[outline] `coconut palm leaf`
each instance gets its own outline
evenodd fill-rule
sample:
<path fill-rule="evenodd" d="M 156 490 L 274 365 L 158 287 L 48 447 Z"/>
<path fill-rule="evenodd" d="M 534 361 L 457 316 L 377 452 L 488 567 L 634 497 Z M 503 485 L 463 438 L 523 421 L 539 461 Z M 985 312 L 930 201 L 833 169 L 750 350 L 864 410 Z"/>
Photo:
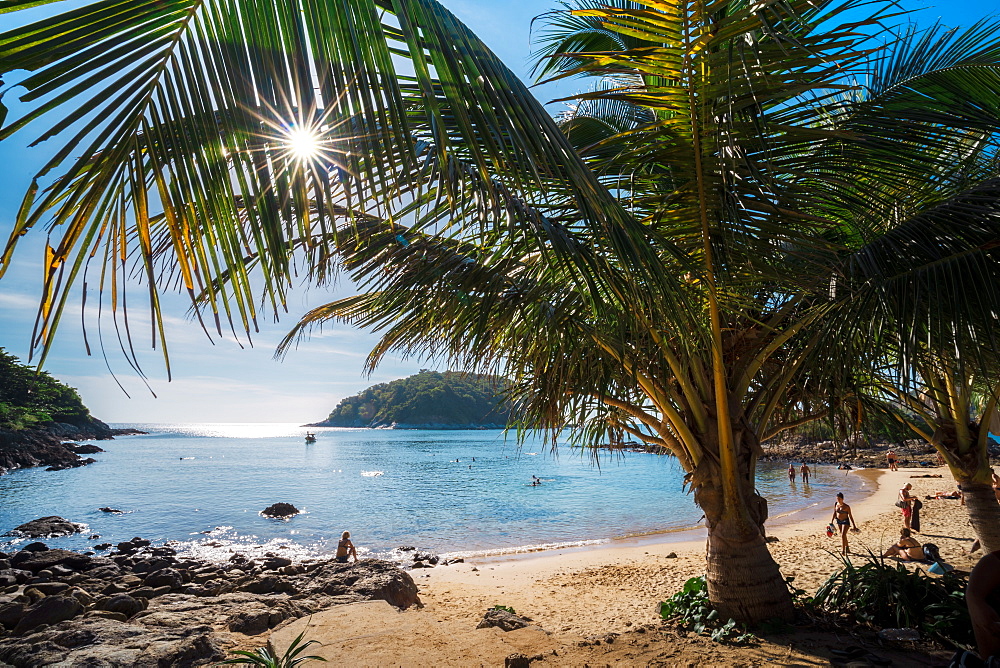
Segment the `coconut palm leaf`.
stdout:
<path fill-rule="evenodd" d="M 447 231 L 465 236 L 511 223 L 532 228 L 540 249 L 549 248 L 542 211 L 553 207 L 596 244 L 621 245 L 622 267 L 648 253 L 644 235 L 574 153 L 555 124 L 512 73 L 456 18 L 433 0 L 331 0 L 297 3 L 249 3 L 239 0 L 102 0 L 0 34 L 0 76 L 28 72 L 10 82 L 22 89 L 18 114 L 0 129 L 0 140 L 17 132 L 36 132 L 35 144 L 58 137 L 60 145 L 25 198 L 2 260 L 8 265 L 19 237 L 43 223 L 54 232 L 34 343 L 46 349 L 74 284 L 95 256 L 109 269 L 101 281 L 116 311 L 127 279 L 126 258 L 136 258 L 145 277 L 157 330 L 160 279 L 153 235 L 189 293 L 208 295 L 210 309 L 250 333 L 258 316 L 258 297 L 264 296 L 272 311 L 281 310 L 289 280 L 300 270 L 307 279 L 323 280 L 333 263 L 331 243 L 360 214 L 391 220 L 401 209 L 422 216 L 414 201 L 436 203 L 421 223 L 433 227 L 453 215 Z M 527 202 L 535 221 L 525 221 L 507 204 L 515 198 Z M 297 266 L 288 246 L 291 239 L 326 240 L 296 247 L 305 255 Z M 257 259 L 259 285 L 240 263 L 250 254 Z M 462 215 L 494 214 L 458 227 Z M 311 143 L 312 152 L 297 153 L 296 143 Z M 220 292 L 205 289 L 221 274 Z M 553 261 L 574 262 L 572 254 Z M 634 262 L 640 272 L 649 262 Z"/>

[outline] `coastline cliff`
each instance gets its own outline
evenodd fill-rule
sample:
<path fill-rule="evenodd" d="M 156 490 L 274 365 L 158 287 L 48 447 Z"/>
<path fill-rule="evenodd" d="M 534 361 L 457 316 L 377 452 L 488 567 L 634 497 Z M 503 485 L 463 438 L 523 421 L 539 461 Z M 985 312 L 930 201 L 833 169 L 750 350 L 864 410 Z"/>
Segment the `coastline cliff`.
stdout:
<path fill-rule="evenodd" d="M 418 374 L 371 387 L 358 394 L 341 401 L 325 420 L 304 426 L 316 427 L 392 428 L 397 429 L 504 429 L 510 420 L 511 406 L 505 395 L 506 379 L 494 376 L 447 371 L 441 372 L 423 370 Z"/>
<path fill-rule="evenodd" d="M 80 456 L 104 451 L 95 445 L 80 445 L 66 441 L 83 440 L 109 440 L 118 432 L 92 416 L 75 390 L 44 372 L 38 372 L 0 348 L 0 474 L 16 469 L 45 466 L 51 471 L 83 466 L 96 460 Z"/>

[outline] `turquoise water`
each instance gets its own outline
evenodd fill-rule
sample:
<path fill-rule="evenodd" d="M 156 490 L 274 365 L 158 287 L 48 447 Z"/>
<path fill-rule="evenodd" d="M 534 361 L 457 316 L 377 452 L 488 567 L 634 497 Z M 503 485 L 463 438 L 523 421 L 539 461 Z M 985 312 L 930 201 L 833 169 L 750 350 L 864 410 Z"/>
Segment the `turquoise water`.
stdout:
<path fill-rule="evenodd" d="M 80 549 L 139 536 L 161 543 L 175 541 L 183 552 L 219 560 L 233 551 L 252 553 L 279 550 L 298 557 L 332 550 L 341 531 L 350 530 L 362 554 L 392 558 L 403 544 L 449 555 L 489 554 L 601 542 L 623 536 L 685 528 L 698 524 L 702 514 L 681 486 L 683 474 L 675 459 L 645 453 L 605 454 L 596 466 L 588 454 L 562 446 L 554 457 L 538 439 L 521 447 L 498 431 L 451 431 L 316 429 L 317 443 L 304 444 L 305 428 L 284 424 L 124 425 L 152 432 L 99 443 L 105 450 L 91 466 L 58 472 L 31 469 L 0 476 L 0 533 L 39 516 L 58 515 L 89 526 L 82 535 L 46 540 L 50 546 Z M 829 467 L 815 466 L 811 485 L 789 484 L 783 464 L 761 465 L 757 488 L 768 498 L 772 516 L 815 504 L 832 505 L 835 492 L 844 490 L 850 500 L 863 493 L 864 480 Z M 296 505 L 303 513 L 286 522 L 264 518 L 258 512 L 278 500 Z M 24 542 L 0 538 L 0 550 Z M 119 508 L 124 514 L 101 513 L 99 507 Z M 540 486 L 530 485 L 533 474 L 544 480 Z"/>

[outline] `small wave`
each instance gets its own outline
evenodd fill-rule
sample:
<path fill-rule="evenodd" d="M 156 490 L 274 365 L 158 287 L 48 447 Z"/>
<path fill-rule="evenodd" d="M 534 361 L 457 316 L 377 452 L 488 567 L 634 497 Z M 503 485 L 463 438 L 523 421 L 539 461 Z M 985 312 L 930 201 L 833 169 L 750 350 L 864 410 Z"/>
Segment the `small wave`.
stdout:
<path fill-rule="evenodd" d="M 583 539 L 572 541 L 531 544 L 513 547 L 449 552 L 441 553 L 440 556 L 447 559 L 462 558 L 488 557 L 531 553 L 543 551 L 605 544 L 609 543 L 611 539 Z"/>
<path fill-rule="evenodd" d="M 384 471 L 360 471 L 360 475 L 364 477 L 376 477 L 384 475 Z"/>

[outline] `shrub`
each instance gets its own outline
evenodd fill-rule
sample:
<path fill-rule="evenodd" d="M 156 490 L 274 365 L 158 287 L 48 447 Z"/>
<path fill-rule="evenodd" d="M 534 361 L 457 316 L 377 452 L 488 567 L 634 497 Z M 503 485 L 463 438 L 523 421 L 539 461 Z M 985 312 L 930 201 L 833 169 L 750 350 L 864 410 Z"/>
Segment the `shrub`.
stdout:
<path fill-rule="evenodd" d="M 713 609 L 709 603 L 706 580 L 704 576 L 688 579 L 682 590 L 660 604 L 660 615 L 663 619 L 676 621 L 697 633 L 711 637 L 713 641 L 740 644 L 757 639 L 752 633 L 747 632 L 732 619 L 721 620 L 717 610 Z"/>
<path fill-rule="evenodd" d="M 229 652 L 236 657 L 225 661 L 219 665 L 230 664 L 252 665 L 264 668 L 293 668 L 308 660 L 326 662 L 324 658 L 317 656 L 298 656 L 311 645 L 319 641 L 313 640 L 302 643 L 304 632 L 296 637 L 281 656 L 275 656 L 268 647 L 259 648 L 253 651 L 235 651 Z"/>
<path fill-rule="evenodd" d="M 848 614 L 856 620 L 878 628 L 901 627 L 918 629 L 924 634 L 957 646 L 968 646 L 973 643 L 972 626 L 964 600 L 964 594 L 967 578 L 950 572 L 939 578 L 932 577 L 921 570 L 911 570 L 901 563 L 889 563 L 880 556 L 870 555 L 864 564 L 856 566 L 846 559 L 842 570 L 834 574 L 821 587 L 812 601 L 816 608 L 830 612 Z"/>

